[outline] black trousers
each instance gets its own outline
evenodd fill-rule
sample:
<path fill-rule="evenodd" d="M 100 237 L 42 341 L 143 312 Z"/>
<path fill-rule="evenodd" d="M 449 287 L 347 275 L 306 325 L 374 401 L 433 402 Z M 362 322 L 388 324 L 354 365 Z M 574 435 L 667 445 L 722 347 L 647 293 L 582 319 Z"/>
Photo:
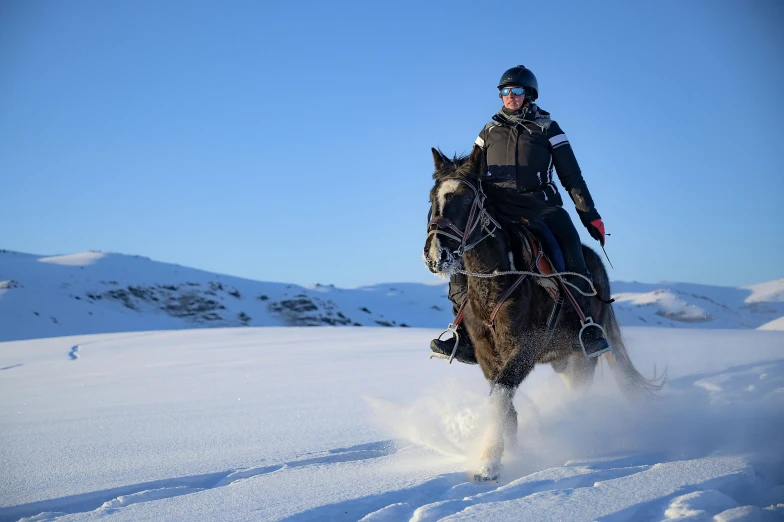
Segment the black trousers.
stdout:
<path fill-rule="evenodd" d="M 578 233 L 567 211 L 561 207 L 551 206 L 539 215 L 552 232 L 563 252 L 567 271 L 589 275 L 582 252 L 582 244 Z M 458 308 L 467 295 L 467 276 L 460 274 L 453 274 L 450 279 L 448 297 L 453 304 L 453 313 L 457 313 Z M 589 290 L 588 285 L 582 278 L 570 277 L 569 281 L 585 291 Z M 584 300 L 578 293 L 574 296 L 580 301 Z"/>
<path fill-rule="evenodd" d="M 552 232 L 563 252 L 565 260 L 566 270 L 583 274 L 588 273 L 582 251 L 582 244 L 578 233 L 568 213 L 564 208 L 556 206 L 551 206 L 539 215 Z"/>
<path fill-rule="evenodd" d="M 460 306 L 467 295 L 468 286 L 467 275 L 457 273 L 450 277 L 448 297 L 453 304 L 453 314 L 457 315 Z"/>

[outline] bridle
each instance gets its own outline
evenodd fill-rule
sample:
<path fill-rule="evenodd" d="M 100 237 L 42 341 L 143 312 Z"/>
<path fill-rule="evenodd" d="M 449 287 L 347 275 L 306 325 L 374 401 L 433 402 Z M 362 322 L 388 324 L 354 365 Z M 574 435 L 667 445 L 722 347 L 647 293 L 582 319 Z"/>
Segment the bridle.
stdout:
<path fill-rule="evenodd" d="M 503 227 L 490 215 L 484 207 L 486 196 L 481 187 L 481 180 L 478 188 L 464 178 L 451 178 L 470 187 L 474 193 L 474 197 L 466 225 L 465 230 L 461 230 L 449 219 L 443 216 L 433 217 L 428 223 L 428 237 L 432 235 L 442 235 L 460 242 L 460 246 L 453 252 L 458 258 L 472 249 L 487 237 L 495 237 L 495 232 Z M 479 225 L 485 234 L 472 243 L 468 243 L 469 238 Z M 455 236 L 446 230 L 454 232 Z M 493 228 L 489 229 L 492 224 Z"/>

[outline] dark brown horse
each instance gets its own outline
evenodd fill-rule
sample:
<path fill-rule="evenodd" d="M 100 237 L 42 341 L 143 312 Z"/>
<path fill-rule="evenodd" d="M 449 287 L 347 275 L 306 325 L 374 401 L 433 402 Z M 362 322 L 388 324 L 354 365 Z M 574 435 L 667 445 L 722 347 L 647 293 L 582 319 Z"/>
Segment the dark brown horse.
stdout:
<path fill-rule="evenodd" d="M 519 274 L 481 277 L 496 272 L 528 271 L 535 265 L 535 247 L 524 227 L 527 220 L 535 219 L 541 209 L 540 204 L 480 182 L 480 174 L 485 171 L 481 149 L 476 146 L 469 157 L 448 159 L 436 149 L 432 150 L 435 164 L 434 185 L 430 193 L 432 217 L 424 250 L 424 258 L 429 270 L 445 277 L 455 270 L 464 270 L 468 275 L 468 292 L 463 322 L 475 348 L 475 355 L 486 379 L 491 383 L 491 401 L 494 420 L 485 433 L 479 470 L 475 474 L 476 480 L 493 480 L 499 476 L 505 438 L 512 443 L 516 441 L 517 417 L 512 401 L 516 389 L 538 363 L 550 363 L 570 389 L 590 386 L 598 359 L 587 359 L 579 349 L 578 334 L 581 324 L 568 312 L 552 325 L 551 313 L 555 302 L 540 278 L 531 275 L 518 283 Z M 605 330 L 613 351 L 605 355 L 622 390 L 628 396 L 651 395 L 663 386 L 663 378 L 651 380 L 644 378 L 631 363 L 609 300 L 610 288 L 607 273 L 599 255 L 583 245 L 583 251 L 598 297 L 591 300 L 590 314 Z M 516 282 L 517 286 L 511 293 L 507 292 Z"/>

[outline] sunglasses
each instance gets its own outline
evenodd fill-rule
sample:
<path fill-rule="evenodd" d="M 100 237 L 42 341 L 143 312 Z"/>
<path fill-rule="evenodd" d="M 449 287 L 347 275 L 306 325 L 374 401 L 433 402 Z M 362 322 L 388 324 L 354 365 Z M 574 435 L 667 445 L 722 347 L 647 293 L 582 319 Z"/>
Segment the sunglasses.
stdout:
<path fill-rule="evenodd" d="M 511 94 L 518 96 L 525 95 L 525 89 L 521 87 L 505 87 L 500 90 L 500 96 L 508 96 Z"/>

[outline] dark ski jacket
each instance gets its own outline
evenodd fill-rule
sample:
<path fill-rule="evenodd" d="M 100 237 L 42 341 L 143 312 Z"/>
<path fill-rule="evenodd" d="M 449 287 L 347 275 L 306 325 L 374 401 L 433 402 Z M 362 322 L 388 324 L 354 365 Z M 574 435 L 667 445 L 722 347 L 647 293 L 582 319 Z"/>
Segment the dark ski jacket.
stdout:
<path fill-rule="evenodd" d="M 483 128 L 475 142 L 485 151 L 488 169 L 483 178 L 483 182 L 488 182 L 526 194 L 531 194 L 548 204 L 563 206 L 563 201 L 553 180 L 553 168 L 557 173 L 560 181 L 572 199 L 583 224 L 587 226 L 591 221 L 600 218 L 582 175 L 573 151 L 565 134 L 556 121 L 550 119 L 550 114 L 532 103 L 513 113 L 504 108 L 492 117 L 492 121 Z"/>

